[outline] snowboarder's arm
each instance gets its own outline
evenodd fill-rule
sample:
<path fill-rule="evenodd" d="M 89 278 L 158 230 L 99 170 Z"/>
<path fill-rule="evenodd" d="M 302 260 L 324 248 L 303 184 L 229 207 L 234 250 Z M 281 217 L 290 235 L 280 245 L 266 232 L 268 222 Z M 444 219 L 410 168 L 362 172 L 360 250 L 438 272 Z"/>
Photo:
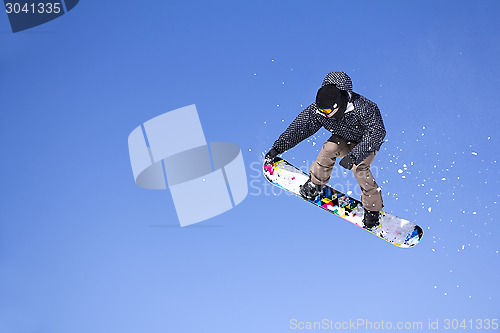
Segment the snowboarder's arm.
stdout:
<path fill-rule="evenodd" d="M 315 113 L 313 104 L 312 104 L 303 110 L 273 144 L 273 149 L 280 154 L 292 148 L 302 141 L 309 137 L 318 131 L 322 126 L 320 122 L 315 119 L 314 114 Z"/>
<path fill-rule="evenodd" d="M 361 140 L 351 151 L 347 156 L 350 157 L 354 164 L 359 164 L 372 153 L 379 150 L 385 137 L 386 133 L 381 114 L 376 104 L 368 106 L 365 116 L 361 120 L 361 125 L 365 128 L 363 136 Z"/>

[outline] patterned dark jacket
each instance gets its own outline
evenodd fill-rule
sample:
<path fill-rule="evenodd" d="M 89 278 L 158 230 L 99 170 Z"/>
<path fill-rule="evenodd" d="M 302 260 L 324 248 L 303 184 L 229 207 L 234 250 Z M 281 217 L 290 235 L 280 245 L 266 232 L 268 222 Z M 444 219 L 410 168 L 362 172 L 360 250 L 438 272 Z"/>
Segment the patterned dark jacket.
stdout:
<path fill-rule="evenodd" d="M 375 103 L 360 95 L 352 92 L 352 82 L 349 76 L 343 72 L 332 72 L 327 75 L 323 81 L 322 86 L 329 84 L 335 84 L 339 89 L 348 91 L 351 97 L 344 117 L 340 120 L 336 120 L 321 113 L 315 103 L 310 105 L 300 113 L 273 145 L 273 148 L 280 154 L 292 148 L 315 133 L 322 127 L 334 134 L 339 136 L 351 142 L 355 142 L 356 145 L 349 154 L 355 164 L 359 164 L 361 162 L 373 152 L 379 150 L 386 133 L 379 108 Z"/>

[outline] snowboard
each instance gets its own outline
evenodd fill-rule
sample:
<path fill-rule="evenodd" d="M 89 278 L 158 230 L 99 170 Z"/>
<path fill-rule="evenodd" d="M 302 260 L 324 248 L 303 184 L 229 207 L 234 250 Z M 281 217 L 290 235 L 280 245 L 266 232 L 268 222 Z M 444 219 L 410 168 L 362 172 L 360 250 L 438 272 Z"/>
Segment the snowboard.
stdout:
<path fill-rule="evenodd" d="M 407 220 L 397 217 L 386 212 L 382 211 L 380 215 L 380 224 L 372 229 L 367 229 L 363 228 L 363 221 L 364 210 L 361 202 L 346 195 L 334 189 L 327 185 L 324 187 L 323 192 L 312 201 L 303 198 L 299 193 L 300 187 L 308 180 L 309 176 L 285 160 L 280 158 L 276 158 L 272 164 L 264 164 L 263 168 L 265 178 L 274 185 L 295 194 L 304 200 L 308 201 L 321 208 L 348 221 L 357 226 L 362 228 L 396 246 L 403 248 L 409 248 L 418 244 L 423 235 L 422 229 L 417 225 Z"/>

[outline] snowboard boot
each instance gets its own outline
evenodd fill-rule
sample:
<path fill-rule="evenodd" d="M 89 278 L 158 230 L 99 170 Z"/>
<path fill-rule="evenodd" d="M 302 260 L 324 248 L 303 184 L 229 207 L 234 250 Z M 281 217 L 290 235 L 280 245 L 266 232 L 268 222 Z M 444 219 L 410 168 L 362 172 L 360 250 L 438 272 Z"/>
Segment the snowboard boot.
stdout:
<path fill-rule="evenodd" d="M 371 229 L 379 225 L 381 223 L 379 222 L 380 212 L 378 211 L 370 211 L 365 208 L 364 211 L 363 223 L 365 229 Z"/>
<path fill-rule="evenodd" d="M 311 180 L 311 178 L 309 178 L 306 182 L 305 184 L 300 186 L 300 190 L 299 192 L 302 197 L 308 200 L 313 201 L 316 197 L 322 193 L 323 185 L 318 185 L 314 184 Z"/>

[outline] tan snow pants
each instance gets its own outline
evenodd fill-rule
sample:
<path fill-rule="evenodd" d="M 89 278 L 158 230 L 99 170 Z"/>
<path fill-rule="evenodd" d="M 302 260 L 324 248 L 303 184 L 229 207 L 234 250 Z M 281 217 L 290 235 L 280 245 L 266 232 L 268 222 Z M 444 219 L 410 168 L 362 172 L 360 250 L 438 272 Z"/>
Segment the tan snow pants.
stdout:
<path fill-rule="evenodd" d="M 349 143 L 343 138 L 334 135 L 324 144 L 316 160 L 310 167 L 311 178 L 312 182 L 318 185 L 325 185 L 329 180 L 337 157 L 345 157 L 354 147 L 356 143 Z M 381 211 L 383 204 L 381 193 L 379 187 L 375 181 L 371 172 L 370 167 L 374 159 L 377 152 L 374 152 L 359 164 L 352 167 L 353 173 L 361 190 L 361 200 L 365 208 L 371 211 Z"/>

